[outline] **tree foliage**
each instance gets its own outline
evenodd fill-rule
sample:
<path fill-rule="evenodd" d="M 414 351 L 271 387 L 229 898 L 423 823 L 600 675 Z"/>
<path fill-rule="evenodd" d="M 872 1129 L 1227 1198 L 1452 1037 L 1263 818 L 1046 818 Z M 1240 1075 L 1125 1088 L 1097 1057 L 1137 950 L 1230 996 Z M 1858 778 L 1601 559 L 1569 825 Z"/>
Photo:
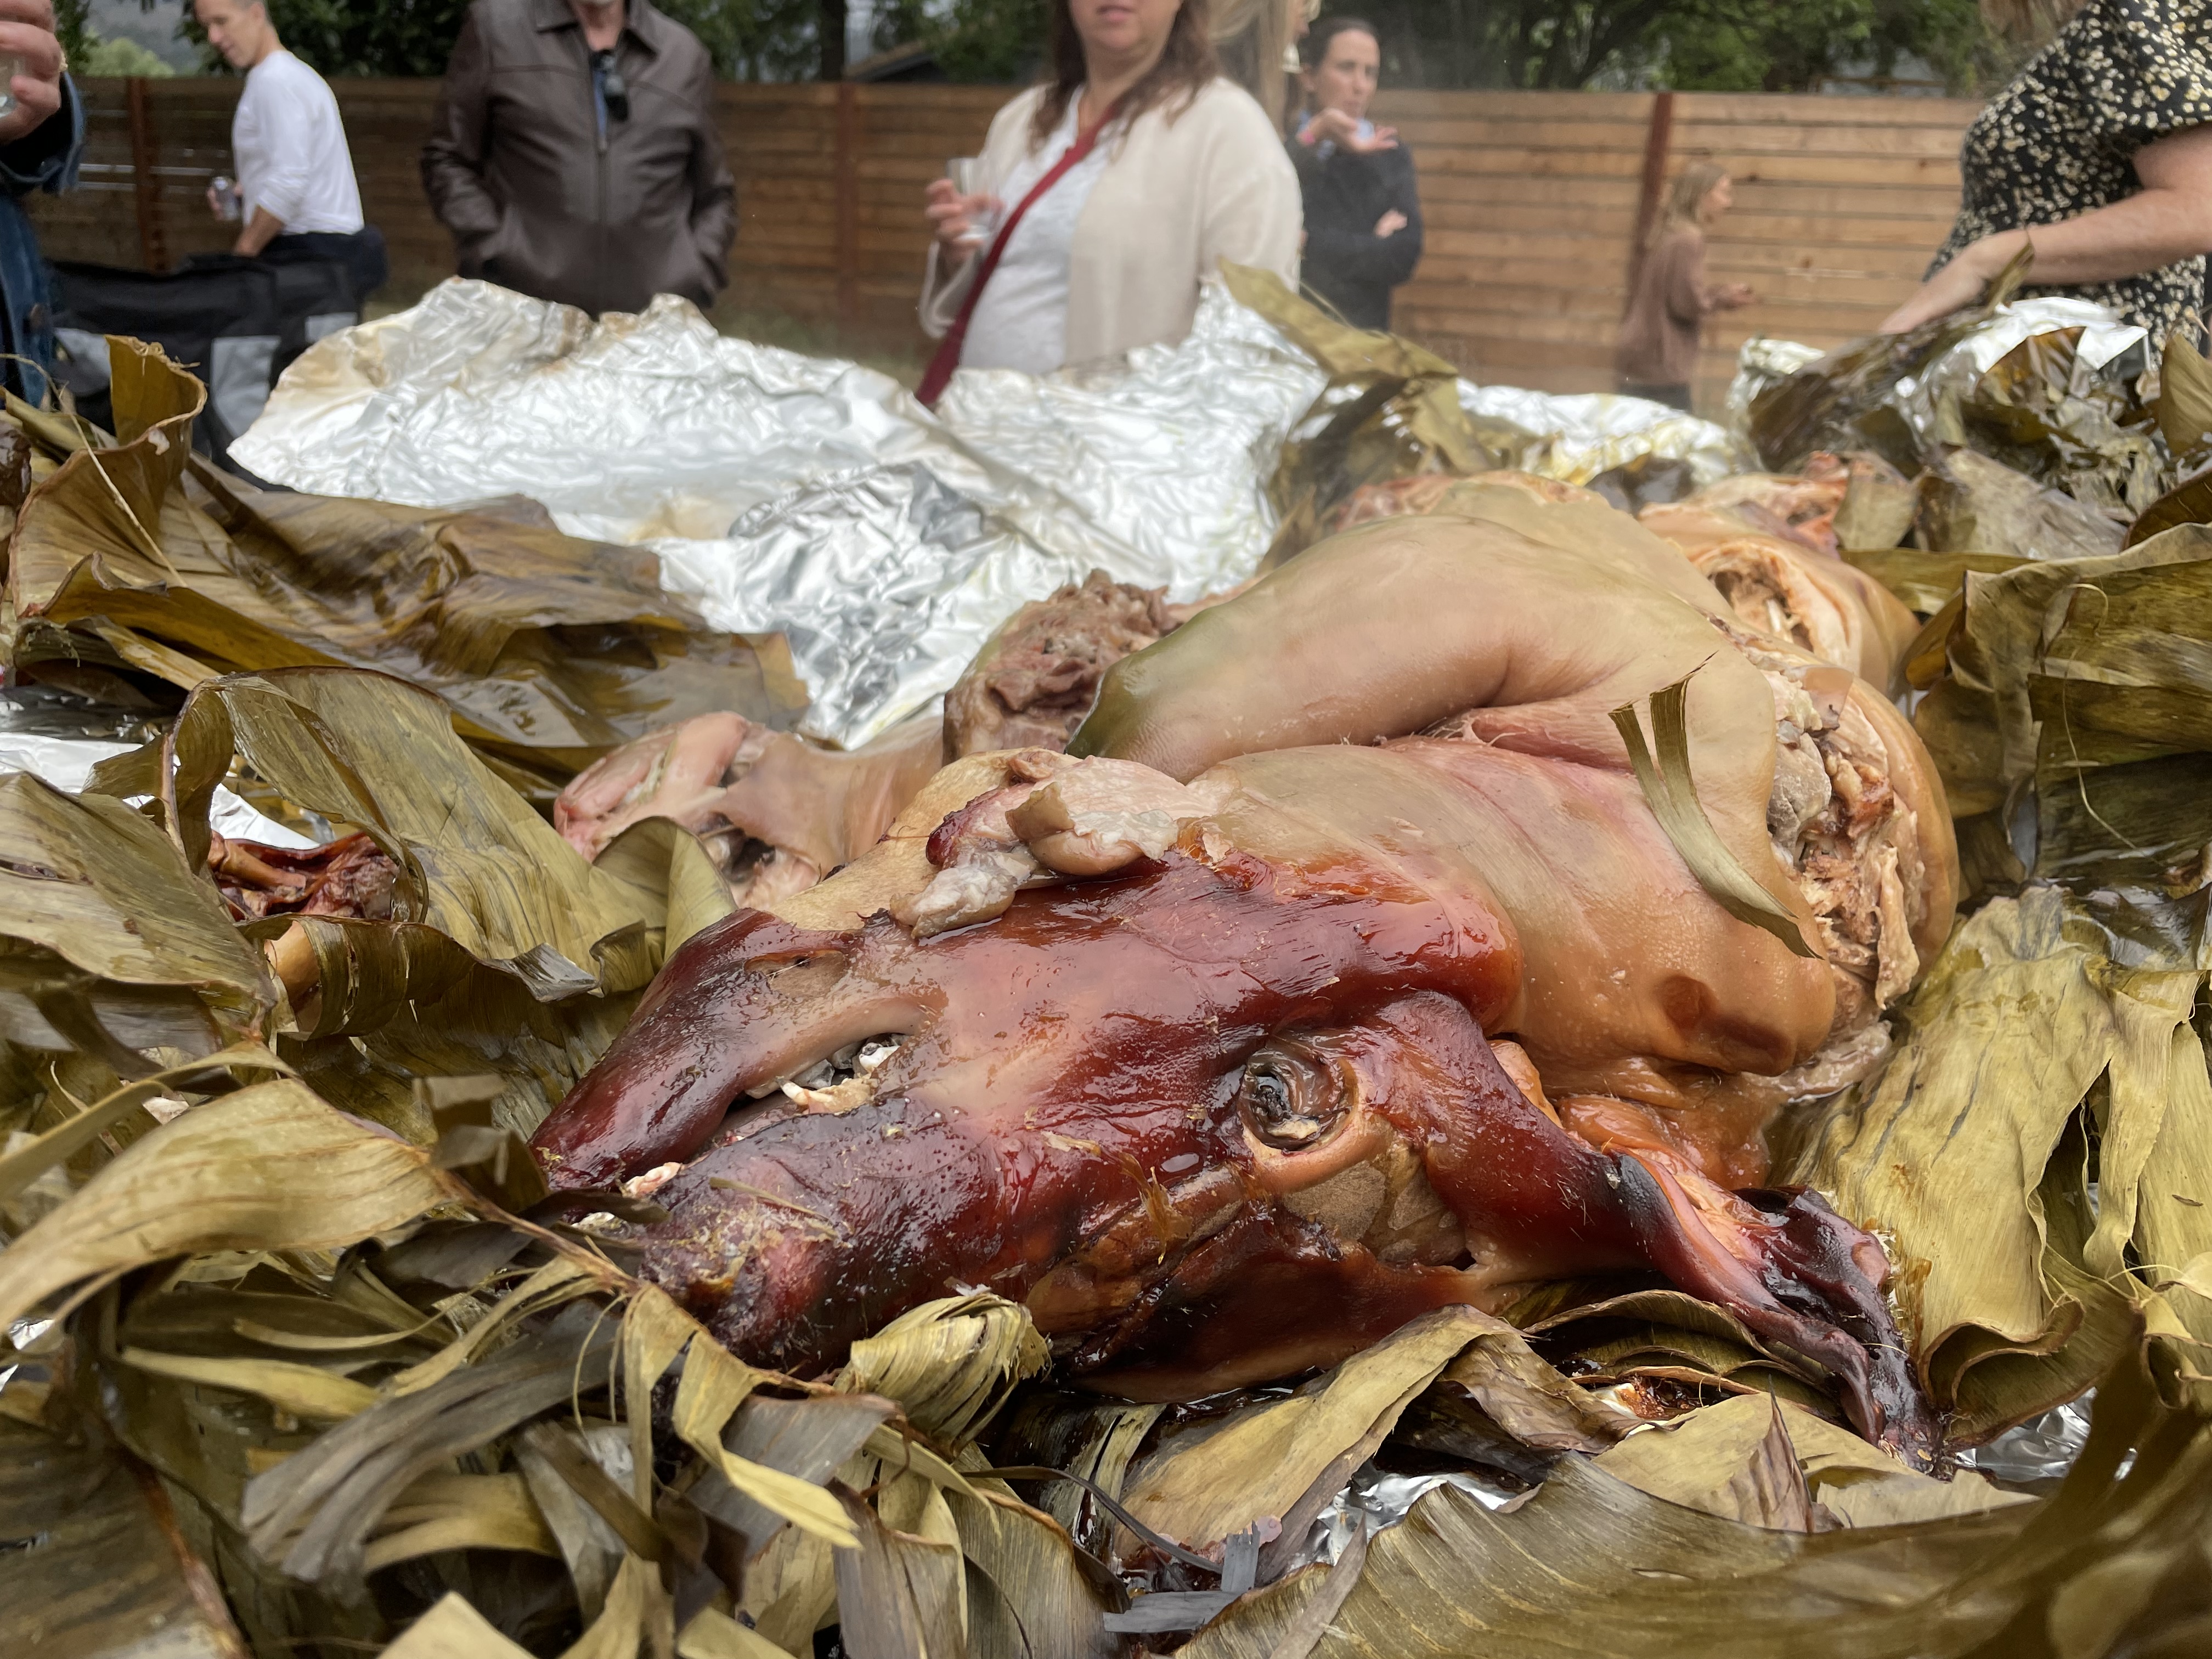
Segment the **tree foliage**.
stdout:
<path fill-rule="evenodd" d="M 1973 91 L 2002 74 L 2005 64 L 1972 0 L 1328 0 L 1325 11 L 1368 16 L 1382 33 L 1387 84 L 1571 89 L 1601 86 L 1759 91 L 1813 91 L 1826 79 L 1862 65 L 1877 77 L 1890 76 L 1908 54 L 1922 59 L 1956 91 Z"/>
<path fill-rule="evenodd" d="M 1831 76 L 1856 69 L 1886 77 L 1910 56 L 1926 64 L 1956 91 L 1975 91 L 2002 77 L 2010 64 L 1982 23 L 1974 0 L 1326 0 L 1324 9 L 1369 17 L 1383 33 L 1385 82 L 1400 86 L 1554 88 L 1653 87 L 1718 90 L 1809 91 Z M 469 0 L 266 0 L 286 45 L 325 75 L 441 76 Z M 654 0 L 663 11 L 696 32 L 725 78 L 767 81 L 834 78 L 843 72 L 846 0 Z M 876 0 L 867 50 L 921 40 L 951 80 L 983 82 L 1026 80 L 1042 58 L 1049 0 Z M 85 0 L 57 0 L 57 27 L 74 54 L 86 50 Z M 182 32 L 203 40 L 186 10 Z M 173 0 L 140 0 L 148 9 Z"/>

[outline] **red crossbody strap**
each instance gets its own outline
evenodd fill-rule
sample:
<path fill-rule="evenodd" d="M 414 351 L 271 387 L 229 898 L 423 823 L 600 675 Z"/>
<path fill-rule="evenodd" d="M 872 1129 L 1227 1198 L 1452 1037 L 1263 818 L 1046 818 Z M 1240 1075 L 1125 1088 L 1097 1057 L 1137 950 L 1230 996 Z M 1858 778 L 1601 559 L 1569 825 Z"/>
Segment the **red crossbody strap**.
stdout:
<path fill-rule="evenodd" d="M 987 283 L 994 273 L 1012 236 L 1026 212 L 1067 173 L 1091 153 L 1101 133 L 1113 123 L 1121 106 L 1118 100 L 1094 126 L 1079 133 L 1073 143 L 1015 207 L 983 256 L 974 281 L 953 322 L 932 359 L 916 395 L 922 404 L 933 408 L 958 367 L 969 321 Z"/>

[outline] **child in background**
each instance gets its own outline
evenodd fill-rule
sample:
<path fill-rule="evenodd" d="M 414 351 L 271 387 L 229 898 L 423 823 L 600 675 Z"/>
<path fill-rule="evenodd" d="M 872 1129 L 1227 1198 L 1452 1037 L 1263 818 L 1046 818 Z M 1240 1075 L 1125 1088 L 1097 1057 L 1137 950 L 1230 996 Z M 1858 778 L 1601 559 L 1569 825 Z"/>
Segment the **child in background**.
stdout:
<path fill-rule="evenodd" d="M 1644 248 L 1618 339 L 1616 362 L 1620 392 L 1688 410 L 1704 319 L 1714 311 L 1740 307 L 1753 301 L 1753 292 L 1744 284 L 1708 285 L 1704 276 L 1706 233 L 1733 203 L 1733 182 L 1723 167 L 1703 161 L 1688 167 L 1673 181 L 1663 212 Z"/>

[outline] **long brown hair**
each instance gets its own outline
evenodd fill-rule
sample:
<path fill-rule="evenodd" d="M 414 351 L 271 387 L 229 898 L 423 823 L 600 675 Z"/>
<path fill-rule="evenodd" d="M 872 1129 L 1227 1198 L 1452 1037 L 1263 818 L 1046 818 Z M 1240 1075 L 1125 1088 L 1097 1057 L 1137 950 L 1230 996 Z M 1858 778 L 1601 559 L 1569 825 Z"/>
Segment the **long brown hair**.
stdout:
<path fill-rule="evenodd" d="M 1208 0 L 1182 0 L 1159 60 L 1121 100 L 1119 120 L 1124 131 L 1138 117 L 1155 106 L 1170 104 L 1169 119 L 1179 115 L 1218 74 L 1218 65 L 1208 25 Z M 1068 0 L 1054 0 L 1044 91 L 1032 123 L 1031 148 L 1040 146 L 1051 137 L 1088 77 L 1082 42 L 1073 24 Z"/>
<path fill-rule="evenodd" d="M 1698 228 L 1699 210 L 1707 195 L 1729 173 L 1726 168 L 1712 161 L 1698 161 L 1686 166 L 1670 183 L 1663 210 L 1652 226 L 1645 244 L 1646 247 L 1654 246 L 1671 231 L 1685 226 Z"/>
<path fill-rule="evenodd" d="M 1291 76 L 1285 64 L 1291 53 L 1291 10 L 1299 0 L 1211 0 L 1209 33 L 1217 53 L 1220 75 L 1242 87 L 1258 101 L 1273 126 L 1280 131 L 1288 106 Z"/>

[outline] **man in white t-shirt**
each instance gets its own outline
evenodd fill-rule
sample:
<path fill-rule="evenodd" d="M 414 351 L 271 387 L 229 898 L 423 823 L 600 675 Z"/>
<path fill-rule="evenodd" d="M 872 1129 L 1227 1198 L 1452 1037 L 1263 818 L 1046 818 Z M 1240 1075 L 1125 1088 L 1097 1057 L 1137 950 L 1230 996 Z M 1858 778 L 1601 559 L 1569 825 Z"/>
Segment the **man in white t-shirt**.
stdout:
<path fill-rule="evenodd" d="M 345 265 L 352 277 L 357 307 L 382 283 L 387 271 L 381 234 L 364 224 L 356 175 L 335 96 L 319 75 L 283 48 L 264 0 L 195 0 L 194 13 L 215 49 L 246 78 L 233 120 L 233 148 L 238 170 L 235 200 L 228 203 L 211 187 L 209 200 L 219 216 L 243 219 L 234 252 L 276 262 L 331 260 Z"/>

